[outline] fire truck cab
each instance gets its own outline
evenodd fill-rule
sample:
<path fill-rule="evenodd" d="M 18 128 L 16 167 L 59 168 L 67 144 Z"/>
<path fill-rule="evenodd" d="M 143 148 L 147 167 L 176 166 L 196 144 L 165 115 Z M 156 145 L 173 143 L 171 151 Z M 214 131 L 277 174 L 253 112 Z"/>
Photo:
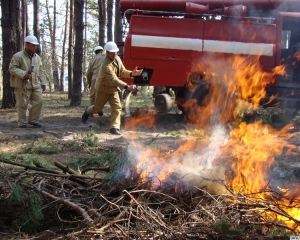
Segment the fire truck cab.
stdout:
<path fill-rule="evenodd" d="M 195 74 L 196 65 L 205 61 L 208 55 L 213 55 L 217 58 L 231 57 L 237 55 L 248 57 L 258 57 L 262 69 L 267 72 L 271 72 L 276 66 L 285 65 L 287 74 L 283 76 L 277 76 L 275 81 L 268 88 L 268 92 L 280 96 L 292 95 L 296 90 L 300 90 L 300 53 L 300 27 L 300 0 L 294 0 L 272 0 L 225 0 L 221 1 L 211 0 L 192 0 L 187 2 L 178 0 L 121 0 L 121 11 L 128 24 L 127 34 L 125 39 L 123 57 L 124 65 L 130 70 L 137 66 L 143 68 L 142 76 L 134 78 L 134 84 L 142 86 L 150 85 L 163 90 L 157 94 L 159 101 L 154 101 L 158 111 L 165 112 L 169 101 L 166 94 L 170 88 L 174 90 L 176 100 L 183 99 L 187 100 L 191 95 L 186 85 L 188 79 Z M 199 74 L 205 79 L 206 68 Z M 200 104 L 204 94 L 199 94 L 202 96 L 198 100 Z"/>

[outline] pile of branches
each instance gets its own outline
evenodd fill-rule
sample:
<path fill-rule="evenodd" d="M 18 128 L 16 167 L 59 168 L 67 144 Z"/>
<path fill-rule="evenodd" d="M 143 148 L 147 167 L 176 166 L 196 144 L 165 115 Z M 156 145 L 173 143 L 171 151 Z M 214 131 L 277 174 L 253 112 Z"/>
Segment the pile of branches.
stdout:
<path fill-rule="evenodd" d="M 55 163 L 63 172 L 57 172 L 37 166 L 36 168 L 23 166 L 11 167 L 11 161 L 0 165 L 2 185 L 0 189 L 0 195 L 2 200 L 11 194 L 12 189 L 17 186 L 21 186 L 29 192 L 37 192 L 43 199 L 43 210 L 44 218 L 40 222 L 40 227 L 33 233 L 34 239 L 72 239 L 76 237 L 80 239 L 263 239 L 270 234 L 271 229 L 282 229 L 291 236 L 299 234 L 300 222 L 287 214 L 284 209 L 282 197 L 275 193 L 269 194 L 270 198 L 265 200 L 257 198 L 258 194 L 247 196 L 240 194 L 235 194 L 228 188 L 228 194 L 215 195 L 197 187 L 185 188 L 178 177 L 176 187 L 165 181 L 153 190 L 152 178 L 141 181 L 137 175 L 112 181 L 105 181 L 103 176 L 111 169 L 107 168 L 91 169 L 91 174 L 80 175 L 66 166 Z M 293 223 L 293 227 L 284 224 L 278 217 L 283 217 Z M 1 211 L 8 211 L 9 207 L 1 202 Z M 299 208 L 299 201 L 294 201 L 288 204 Z M 278 236 L 286 237 L 281 231 Z M 4 240 L 3 229 L 0 234 Z"/>

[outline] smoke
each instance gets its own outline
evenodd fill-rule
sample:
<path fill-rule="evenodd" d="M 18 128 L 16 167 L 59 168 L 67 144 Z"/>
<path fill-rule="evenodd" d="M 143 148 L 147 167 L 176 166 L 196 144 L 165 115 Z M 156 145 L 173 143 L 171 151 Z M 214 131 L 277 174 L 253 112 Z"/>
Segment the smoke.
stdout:
<path fill-rule="evenodd" d="M 219 182 L 224 182 L 225 178 L 225 168 L 218 166 L 214 164 L 215 160 L 221 155 L 222 147 L 227 143 L 229 135 L 225 127 L 217 125 L 212 128 L 207 140 L 203 141 L 186 144 L 187 146 L 190 144 L 190 148 L 183 150 L 179 148 L 170 154 L 156 148 L 146 148 L 146 147 L 136 143 L 129 143 L 128 152 L 127 152 L 131 167 L 125 170 L 123 168 L 124 177 L 128 178 L 135 174 L 139 175 L 144 180 L 152 178 L 152 183 L 154 188 L 162 182 L 168 182 L 175 185 L 179 181 L 187 187 L 194 187 L 205 188 L 212 192 L 224 192 L 224 186 Z M 183 145 L 181 142 L 179 146 Z"/>

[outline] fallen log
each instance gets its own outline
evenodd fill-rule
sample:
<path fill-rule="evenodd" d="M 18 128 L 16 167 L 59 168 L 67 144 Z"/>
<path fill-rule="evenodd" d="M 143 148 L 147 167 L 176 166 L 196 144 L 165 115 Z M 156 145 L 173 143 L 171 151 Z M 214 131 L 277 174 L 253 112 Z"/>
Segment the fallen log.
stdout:
<path fill-rule="evenodd" d="M 63 165 L 63 164 L 58 162 L 54 162 L 54 165 L 62 170 L 66 173 L 72 174 L 76 175 L 77 173 L 76 171 L 72 169 L 68 166 L 67 165 Z"/>
<path fill-rule="evenodd" d="M 103 171 L 108 172 L 110 171 L 110 167 L 88 167 L 90 168 L 86 168 L 82 170 L 81 174 L 84 174 L 89 171 Z"/>

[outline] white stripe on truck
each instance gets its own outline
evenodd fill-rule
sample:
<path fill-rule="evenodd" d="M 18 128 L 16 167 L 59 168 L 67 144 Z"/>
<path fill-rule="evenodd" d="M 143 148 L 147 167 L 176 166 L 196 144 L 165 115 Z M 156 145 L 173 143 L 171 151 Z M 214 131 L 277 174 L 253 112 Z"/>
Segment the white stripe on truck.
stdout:
<path fill-rule="evenodd" d="M 132 35 L 132 47 L 142 47 L 155 48 L 168 49 L 187 50 L 200 51 L 211 52 L 226 53 L 239 54 L 254 55 L 273 56 L 273 44 L 267 43 L 249 43 L 229 41 L 211 40 L 194 39 L 188 38 L 164 37 L 155 36 L 137 35 Z"/>

